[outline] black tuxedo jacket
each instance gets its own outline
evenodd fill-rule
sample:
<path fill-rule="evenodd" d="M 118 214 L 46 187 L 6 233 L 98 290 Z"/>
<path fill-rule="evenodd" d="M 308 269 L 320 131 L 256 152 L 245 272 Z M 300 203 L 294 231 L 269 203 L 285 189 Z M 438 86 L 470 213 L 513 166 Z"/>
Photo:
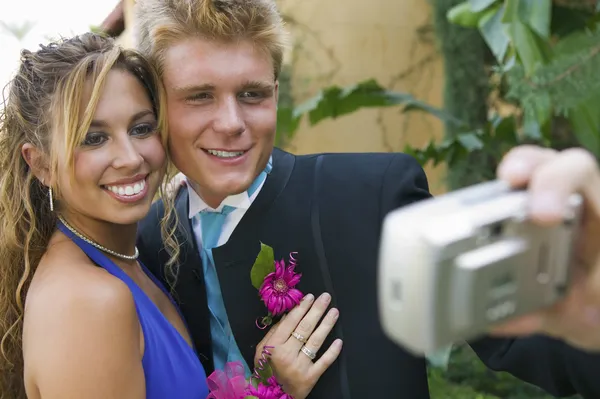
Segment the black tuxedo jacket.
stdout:
<path fill-rule="evenodd" d="M 322 377 L 309 398 L 327 399 L 334 398 L 349 399 L 380 398 L 429 399 L 425 360 L 411 355 L 384 336 L 378 319 L 376 273 L 379 235 L 383 218 L 391 210 L 430 196 L 426 177 L 418 162 L 404 154 L 326 154 L 297 156 L 275 149 L 273 156 L 273 170 L 256 198 L 227 243 L 213 251 L 227 314 L 238 345 L 248 364 L 252 366 L 256 347 L 266 332 L 255 327 L 256 319 L 265 315 L 266 310 L 250 280 L 250 270 L 262 242 L 274 248 L 276 259 L 288 258 L 290 252 L 298 252 L 297 271 L 304 274 L 298 287 L 303 292 L 318 295 L 323 292 L 332 293 L 332 305 L 340 309 L 340 318 L 325 347 L 338 337 L 345 341 L 341 356 Z M 481 358 L 491 369 L 508 371 L 557 395 L 567 395 L 577 391 L 590 398 L 600 398 L 600 356 L 587 355 L 548 338 L 535 337 L 521 340 L 483 339 L 471 344 Z M 188 191 L 184 189 L 178 192 L 176 207 L 181 225 L 179 238 L 182 249 L 179 274 L 175 288 L 175 294 L 202 362 L 208 374 L 213 370 L 208 310 L 201 261 L 188 218 Z M 167 257 L 162 245 L 158 224 L 164 210 L 162 203 L 155 203 L 148 217 L 141 222 L 138 242 L 142 262 L 157 276 L 165 282 L 164 267 Z"/>

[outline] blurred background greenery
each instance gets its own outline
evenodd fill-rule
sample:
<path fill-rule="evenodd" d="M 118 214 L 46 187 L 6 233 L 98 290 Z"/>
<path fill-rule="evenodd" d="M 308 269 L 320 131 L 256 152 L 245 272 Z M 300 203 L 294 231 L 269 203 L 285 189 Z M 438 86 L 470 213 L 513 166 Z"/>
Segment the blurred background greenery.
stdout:
<path fill-rule="evenodd" d="M 428 368 L 429 385 L 432 399 L 550 399 L 555 397 L 532 385 L 521 381 L 507 373 L 491 371 L 483 364 L 467 344 L 458 345 L 453 349 L 447 369 L 432 366 Z M 574 396 L 569 399 L 581 398 L 578 396 Z"/>

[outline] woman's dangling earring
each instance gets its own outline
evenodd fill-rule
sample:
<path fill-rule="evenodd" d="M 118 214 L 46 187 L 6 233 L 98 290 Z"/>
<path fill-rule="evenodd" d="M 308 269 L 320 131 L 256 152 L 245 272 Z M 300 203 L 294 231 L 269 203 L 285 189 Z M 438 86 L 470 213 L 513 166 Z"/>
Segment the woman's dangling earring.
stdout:
<path fill-rule="evenodd" d="M 52 212 L 54 211 L 53 196 L 52 188 L 50 187 L 48 187 L 48 192 L 50 207 L 50 211 Z M 45 185 L 44 179 L 41 180 L 42 185 Z"/>
<path fill-rule="evenodd" d="M 49 187 L 48 194 L 49 195 L 50 207 L 51 212 L 55 211 L 54 210 L 53 199 L 53 194 L 52 189 L 53 188 Z"/>

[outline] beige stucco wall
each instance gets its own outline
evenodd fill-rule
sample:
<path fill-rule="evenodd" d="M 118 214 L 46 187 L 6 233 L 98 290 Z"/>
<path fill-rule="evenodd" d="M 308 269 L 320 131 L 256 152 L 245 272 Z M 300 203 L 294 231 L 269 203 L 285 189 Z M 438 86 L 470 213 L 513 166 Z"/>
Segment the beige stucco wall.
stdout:
<path fill-rule="evenodd" d="M 417 98 L 438 106 L 442 105 L 443 75 L 442 61 L 436 48 L 431 23 L 431 8 L 426 0 L 304 0 L 278 0 L 279 6 L 286 19 L 288 29 L 293 33 L 293 43 L 285 61 L 291 65 L 291 82 L 295 100 L 301 101 L 313 96 L 321 88 L 333 84 L 344 86 L 373 77 L 390 90 L 409 92 Z M 442 125 L 438 120 L 420 112 L 400 113 L 401 106 L 383 110 L 377 109 L 362 110 L 335 120 L 326 121 L 311 127 L 304 123 L 288 147 L 293 153 L 332 152 L 358 152 L 401 151 L 407 143 L 417 146 L 423 145 L 433 137 L 439 138 L 442 134 Z M 443 191 L 443 169 L 426 167 L 432 191 L 437 194 Z"/>
<path fill-rule="evenodd" d="M 315 95 L 320 88 L 332 85 L 349 85 L 368 78 L 376 78 L 379 83 L 392 90 L 409 92 L 417 98 L 441 107 L 443 83 L 442 62 L 435 45 L 431 22 L 431 10 L 428 2 L 423 0 L 282 0 L 276 0 L 287 22 L 287 28 L 292 34 L 292 42 L 285 62 L 290 66 L 292 93 L 297 103 Z M 299 154 L 322 152 L 376 152 L 402 151 L 405 145 L 422 146 L 432 138 L 441 138 L 442 126 L 438 120 L 422 112 L 401 113 L 401 106 L 387 109 L 368 109 L 334 120 L 325 121 L 315 126 L 309 126 L 304 122 L 292 141 L 286 146 L 289 151 Z M 133 46 L 132 27 L 135 22 L 131 10 L 135 0 L 125 0 L 126 30 L 119 39 L 126 46 Z M 426 167 L 432 192 L 436 194 L 443 192 L 443 169 Z"/>

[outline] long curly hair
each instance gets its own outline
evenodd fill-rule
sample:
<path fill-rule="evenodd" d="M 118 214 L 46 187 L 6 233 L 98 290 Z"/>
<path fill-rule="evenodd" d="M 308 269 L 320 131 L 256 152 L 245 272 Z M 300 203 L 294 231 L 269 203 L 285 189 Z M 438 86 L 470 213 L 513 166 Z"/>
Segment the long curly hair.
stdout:
<path fill-rule="evenodd" d="M 167 132 L 163 88 L 154 67 L 137 52 L 119 47 L 112 39 L 93 33 L 85 34 L 43 46 L 35 53 L 24 49 L 21 53 L 21 63 L 15 76 L 7 87 L 8 95 L 3 97 L 4 107 L 0 109 L 0 337 L 0 399 L 26 399 L 23 378 L 22 329 L 25 297 L 32 277 L 55 229 L 57 216 L 50 210 L 48 188 L 33 175 L 21 152 L 23 145 L 29 143 L 44 153 L 44 165 L 52 174 L 57 172 L 57 145 L 64 146 L 67 161 L 73 171 L 73 155 L 76 148 L 83 140 L 91 122 L 106 77 L 111 69 L 118 68 L 131 72 L 147 90 L 157 116 L 163 144 L 167 149 Z M 179 249 L 174 235 L 177 223 L 171 197 L 162 194 L 166 210 L 161 229 L 166 246 L 172 255 L 168 267 L 175 267 Z M 85 109 L 80 109 L 85 84 L 91 81 L 93 85 L 91 100 Z M 51 187 L 60 198 L 60 187 Z M 61 140 L 55 140 L 57 130 L 61 132 Z M 170 179 L 170 170 L 165 178 Z"/>

